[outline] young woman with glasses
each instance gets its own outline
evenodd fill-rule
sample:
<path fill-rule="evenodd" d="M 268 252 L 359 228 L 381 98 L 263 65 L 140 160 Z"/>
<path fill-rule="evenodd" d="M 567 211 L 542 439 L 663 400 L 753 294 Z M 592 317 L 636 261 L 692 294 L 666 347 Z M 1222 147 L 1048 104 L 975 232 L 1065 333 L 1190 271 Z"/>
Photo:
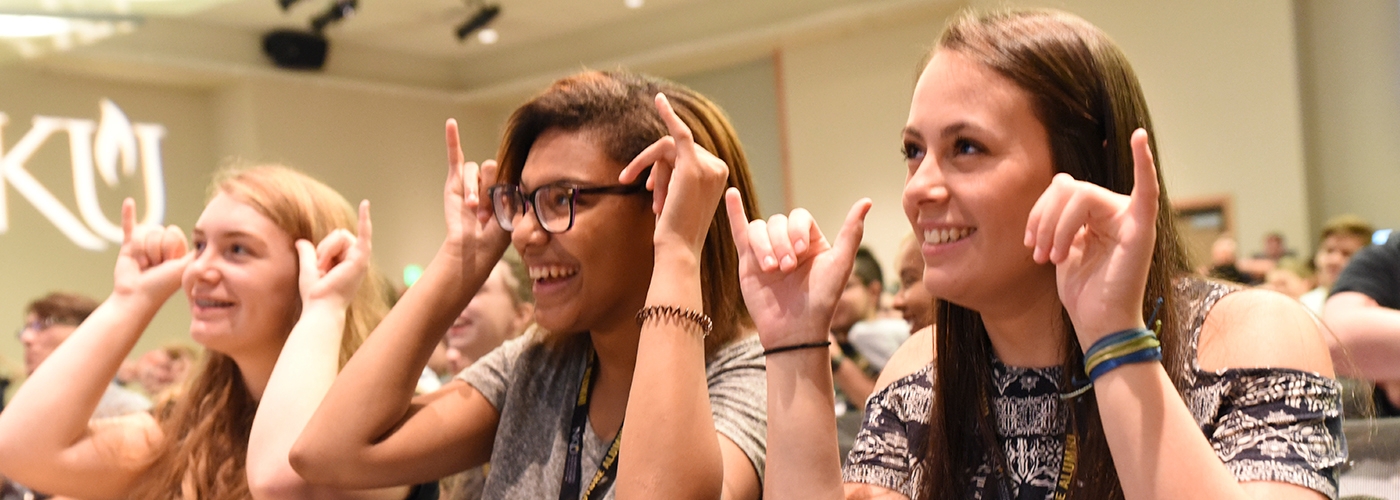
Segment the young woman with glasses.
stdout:
<path fill-rule="evenodd" d="M 405 294 L 361 351 L 347 365 L 292 451 L 292 465 L 310 480 L 345 487 L 368 487 L 437 478 L 490 461 L 485 498 L 758 498 L 763 467 L 764 375 L 759 346 L 739 293 L 737 262 L 725 212 L 717 210 L 722 190 L 732 186 L 751 207 L 751 178 L 736 136 L 718 108 L 699 94 L 670 82 L 626 73 L 588 72 L 563 79 L 516 110 L 508 122 L 498 165 L 463 163 L 454 122 L 447 124 L 449 172 L 445 195 L 448 237 L 420 281 Z M 533 280 L 536 326 L 492 352 L 438 392 L 413 398 L 414 382 L 437 342 L 488 275 L 509 241 L 520 252 Z"/>

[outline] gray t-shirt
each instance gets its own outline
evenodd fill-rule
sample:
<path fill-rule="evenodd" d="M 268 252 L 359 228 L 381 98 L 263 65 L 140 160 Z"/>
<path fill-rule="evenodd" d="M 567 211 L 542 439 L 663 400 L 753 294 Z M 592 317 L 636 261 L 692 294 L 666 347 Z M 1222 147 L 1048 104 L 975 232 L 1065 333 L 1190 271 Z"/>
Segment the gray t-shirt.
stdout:
<path fill-rule="evenodd" d="M 459 377 L 477 389 L 501 413 L 490 460 L 491 466 L 483 494 L 483 498 L 520 499 L 554 498 L 559 495 L 567 452 L 567 436 L 577 394 L 590 350 L 588 335 L 578 335 L 559 343 L 542 343 L 535 329 L 516 339 L 507 342 L 462 372 Z M 761 345 L 754 335 L 721 348 L 706 366 L 710 403 L 716 430 L 737 444 L 750 459 L 762 482 L 766 437 L 766 377 Z M 581 475 L 585 484 L 594 475 L 610 442 L 603 442 L 588 424 L 585 428 L 581 458 Z M 603 498 L 614 499 L 613 490 Z"/>

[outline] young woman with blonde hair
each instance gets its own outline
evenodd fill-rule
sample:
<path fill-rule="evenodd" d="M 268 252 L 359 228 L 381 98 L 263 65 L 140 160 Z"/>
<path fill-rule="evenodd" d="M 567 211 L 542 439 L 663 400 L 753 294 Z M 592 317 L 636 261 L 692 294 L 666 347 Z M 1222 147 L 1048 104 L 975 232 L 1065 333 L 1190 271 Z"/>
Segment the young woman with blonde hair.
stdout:
<path fill-rule="evenodd" d="M 112 294 L 24 385 L 0 418 L 0 472 L 39 491 L 79 498 L 201 499 L 290 498 L 405 498 L 407 487 L 355 492 L 310 486 L 287 465 L 287 451 L 342 363 L 359 346 L 387 309 L 377 280 L 363 280 L 371 268 L 368 202 L 361 203 L 356 237 L 356 213 L 340 194 L 305 175 L 283 167 L 264 166 L 223 171 L 212 184 L 209 203 L 194 227 L 192 247 L 177 227 L 135 226 L 134 203 L 127 199 L 121 211 L 125 237 L 117 260 Z M 192 314 L 191 337 L 206 347 L 206 355 L 167 414 L 87 422 L 96 401 L 159 308 L 178 289 L 183 289 Z"/>

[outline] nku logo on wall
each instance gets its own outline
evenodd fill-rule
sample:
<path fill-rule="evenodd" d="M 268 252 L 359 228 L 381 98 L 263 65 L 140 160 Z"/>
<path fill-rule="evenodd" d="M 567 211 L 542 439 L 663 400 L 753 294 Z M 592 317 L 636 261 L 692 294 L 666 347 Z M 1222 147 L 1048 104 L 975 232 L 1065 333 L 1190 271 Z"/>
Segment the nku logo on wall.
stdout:
<path fill-rule="evenodd" d="M 119 223 L 114 223 L 103 214 L 97 192 L 96 177 L 100 176 L 107 187 L 112 188 L 119 184 L 118 167 L 123 177 L 134 177 L 138 164 L 143 172 L 146 208 L 142 223 L 162 224 L 165 208 L 165 196 L 160 149 L 160 143 L 166 132 L 162 125 L 147 123 L 131 123 L 118 106 L 104 97 L 100 102 L 100 121 L 35 115 L 30 129 L 8 152 L 4 150 L 3 131 L 8 122 L 8 116 L 0 112 L 0 234 L 7 233 L 9 226 L 7 194 L 10 187 L 31 204 L 66 236 L 81 248 L 94 251 L 104 250 L 109 242 L 120 243 L 123 236 Z M 40 147 L 51 137 L 66 132 L 69 139 L 74 191 L 80 220 L 26 169 L 26 164 Z"/>

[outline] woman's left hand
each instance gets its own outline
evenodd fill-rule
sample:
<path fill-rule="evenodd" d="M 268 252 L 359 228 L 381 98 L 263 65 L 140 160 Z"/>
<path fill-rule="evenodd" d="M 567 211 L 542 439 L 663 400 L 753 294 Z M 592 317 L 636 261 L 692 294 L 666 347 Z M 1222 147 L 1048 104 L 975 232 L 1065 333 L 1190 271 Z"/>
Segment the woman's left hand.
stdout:
<path fill-rule="evenodd" d="M 1134 185 L 1130 195 L 1120 195 L 1095 184 L 1075 180 L 1067 174 L 1058 174 L 1030 211 L 1024 243 L 1032 248 L 1035 262 L 1053 262 L 1056 267 L 1059 296 L 1073 323 L 1081 345 L 1086 349 L 1103 336 L 1126 329 L 1143 327 L 1142 305 L 1155 242 L 1159 197 L 1158 179 L 1146 132 L 1139 128 L 1130 138 L 1134 160 Z"/>
<path fill-rule="evenodd" d="M 657 215 L 657 225 L 654 240 L 658 247 L 670 244 L 682 244 L 698 255 L 702 247 L 728 178 L 728 166 L 723 161 L 695 143 L 690 129 L 676 113 L 664 94 L 658 94 L 655 99 L 658 110 L 668 129 L 669 135 L 660 139 L 639 153 L 619 175 L 619 181 L 625 184 L 633 183 L 644 170 L 650 167 L 651 172 L 645 186 L 654 192 L 653 210 Z"/>
<path fill-rule="evenodd" d="M 368 200 L 360 202 L 359 211 L 359 237 L 344 229 L 337 229 L 328 235 L 317 245 L 303 239 L 296 242 L 300 263 L 299 284 L 304 311 L 310 304 L 321 303 L 343 309 L 351 303 L 366 274 L 371 255 L 372 224 L 370 218 Z"/>

